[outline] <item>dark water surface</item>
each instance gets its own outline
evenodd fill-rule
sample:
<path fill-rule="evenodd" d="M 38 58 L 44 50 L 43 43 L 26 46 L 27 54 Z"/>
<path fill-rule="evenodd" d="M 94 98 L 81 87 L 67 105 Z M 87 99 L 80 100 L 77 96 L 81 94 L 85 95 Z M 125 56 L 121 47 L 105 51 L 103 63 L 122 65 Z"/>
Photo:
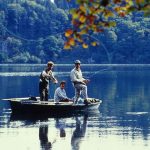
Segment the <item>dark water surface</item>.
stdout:
<path fill-rule="evenodd" d="M 39 149 L 47 150 L 51 149 L 54 150 L 92 150 L 90 149 L 97 150 L 148 150 L 150 146 L 150 65 L 83 65 L 82 68 L 84 76 L 89 78 L 91 81 L 88 88 L 89 97 L 101 98 L 103 102 L 99 108 L 99 110 L 85 114 L 71 115 L 63 117 L 49 117 L 43 118 L 39 116 L 38 118 L 27 118 L 23 116 L 16 116 L 12 115 L 9 103 L 7 102 L 0 101 L 0 150 L 41 150 Z M 44 68 L 44 65 L 15 65 L 0 65 L 0 99 L 6 98 L 17 97 L 38 96 L 38 83 L 40 71 Z M 70 81 L 69 73 L 73 66 L 71 65 L 57 65 L 54 70 L 56 77 L 60 80 L 65 79 L 67 82 L 66 92 L 69 97 L 74 97 L 74 90 Z M 50 88 L 50 98 L 53 98 L 53 94 L 56 87 L 52 84 Z"/>

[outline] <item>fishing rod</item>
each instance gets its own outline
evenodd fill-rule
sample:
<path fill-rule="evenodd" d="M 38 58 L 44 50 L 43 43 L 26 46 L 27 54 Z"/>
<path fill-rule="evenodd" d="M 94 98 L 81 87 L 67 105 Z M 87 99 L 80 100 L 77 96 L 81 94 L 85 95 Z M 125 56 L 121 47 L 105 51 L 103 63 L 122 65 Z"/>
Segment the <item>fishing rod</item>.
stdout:
<path fill-rule="evenodd" d="M 91 75 L 86 78 L 89 79 L 98 74 L 104 73 L 106 71 L 112 71 L 112 68 L 109 67 L 109 68 L 102 69 L 92 73 Z"/>

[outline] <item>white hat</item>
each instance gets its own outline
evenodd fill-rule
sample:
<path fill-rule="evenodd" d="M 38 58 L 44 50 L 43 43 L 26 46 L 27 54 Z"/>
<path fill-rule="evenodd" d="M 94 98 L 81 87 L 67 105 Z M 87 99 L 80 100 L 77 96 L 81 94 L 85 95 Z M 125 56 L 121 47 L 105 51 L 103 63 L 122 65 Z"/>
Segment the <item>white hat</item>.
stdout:
<path fill-rule="evenodd" d="M 80 60 L 75 60 L 75 62 L 73 63 L 77 64 L 81 64 Z"/>

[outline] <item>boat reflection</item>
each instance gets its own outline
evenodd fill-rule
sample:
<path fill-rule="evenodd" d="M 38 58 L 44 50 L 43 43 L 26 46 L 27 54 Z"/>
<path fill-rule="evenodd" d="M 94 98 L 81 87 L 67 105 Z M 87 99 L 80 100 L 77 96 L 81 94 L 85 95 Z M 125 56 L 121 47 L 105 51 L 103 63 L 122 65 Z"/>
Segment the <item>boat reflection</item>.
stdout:
<path fill-rule="evenodd" d="M 40 120 L 45 120 L 49 118 L 68 118 L 78 116 L 84 116 L 82 115 L 89 113 L 87 112 L 78 112 L 64 113 L 60 113 L 62 112 L 58 113 L 47 114 L 43 114 L 39 113 L 41 114 L 37 114 L 31 113 L 32 114 L 24 113 L 18 113 L 12 112 L 11 115 L 10 120 L 14 121 L 17 120 L 19 121 L 24 120 L 28 120 L 32 121 L 33 119 L 33 121 Z"/>

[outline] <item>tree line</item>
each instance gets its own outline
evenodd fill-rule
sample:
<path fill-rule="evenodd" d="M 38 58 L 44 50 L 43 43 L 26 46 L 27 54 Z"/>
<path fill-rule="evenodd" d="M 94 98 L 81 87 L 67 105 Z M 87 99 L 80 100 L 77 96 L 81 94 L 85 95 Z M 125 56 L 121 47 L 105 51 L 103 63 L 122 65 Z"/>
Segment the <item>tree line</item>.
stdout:
<path fill-rule="evenodd" d="M 73 1 L 69 3 L 65 0 L 55 1 L 55 4 L 48 0 L 1 0 L 0 3 L 0 63 L 45 63 L 49 60 L 53 60 L 57 63 L 71 63 L 75 59 L 80 59 L 84 63 L 150 63 L 150 53 L 149 49 L 150 45 L 149 41 L 150 39 L 150 17 L 143 17 L 142 12 L 137 12 L 130 14 L 123 18 L 117 17 L 113 18 L 116 23 L 116 27 L 111 27 L 107 29 L 101 34 L 93 34 L 93 40 L 100 41 L 98 46 L 94 47 L 89 45 L 86 49 L 79 45 L 75 47 L 71 50 L 64 50 L 65 36 L 65 31 L 72 26 L 70 21 L 71 17 L 69 9 L 77 6 Z"/>

